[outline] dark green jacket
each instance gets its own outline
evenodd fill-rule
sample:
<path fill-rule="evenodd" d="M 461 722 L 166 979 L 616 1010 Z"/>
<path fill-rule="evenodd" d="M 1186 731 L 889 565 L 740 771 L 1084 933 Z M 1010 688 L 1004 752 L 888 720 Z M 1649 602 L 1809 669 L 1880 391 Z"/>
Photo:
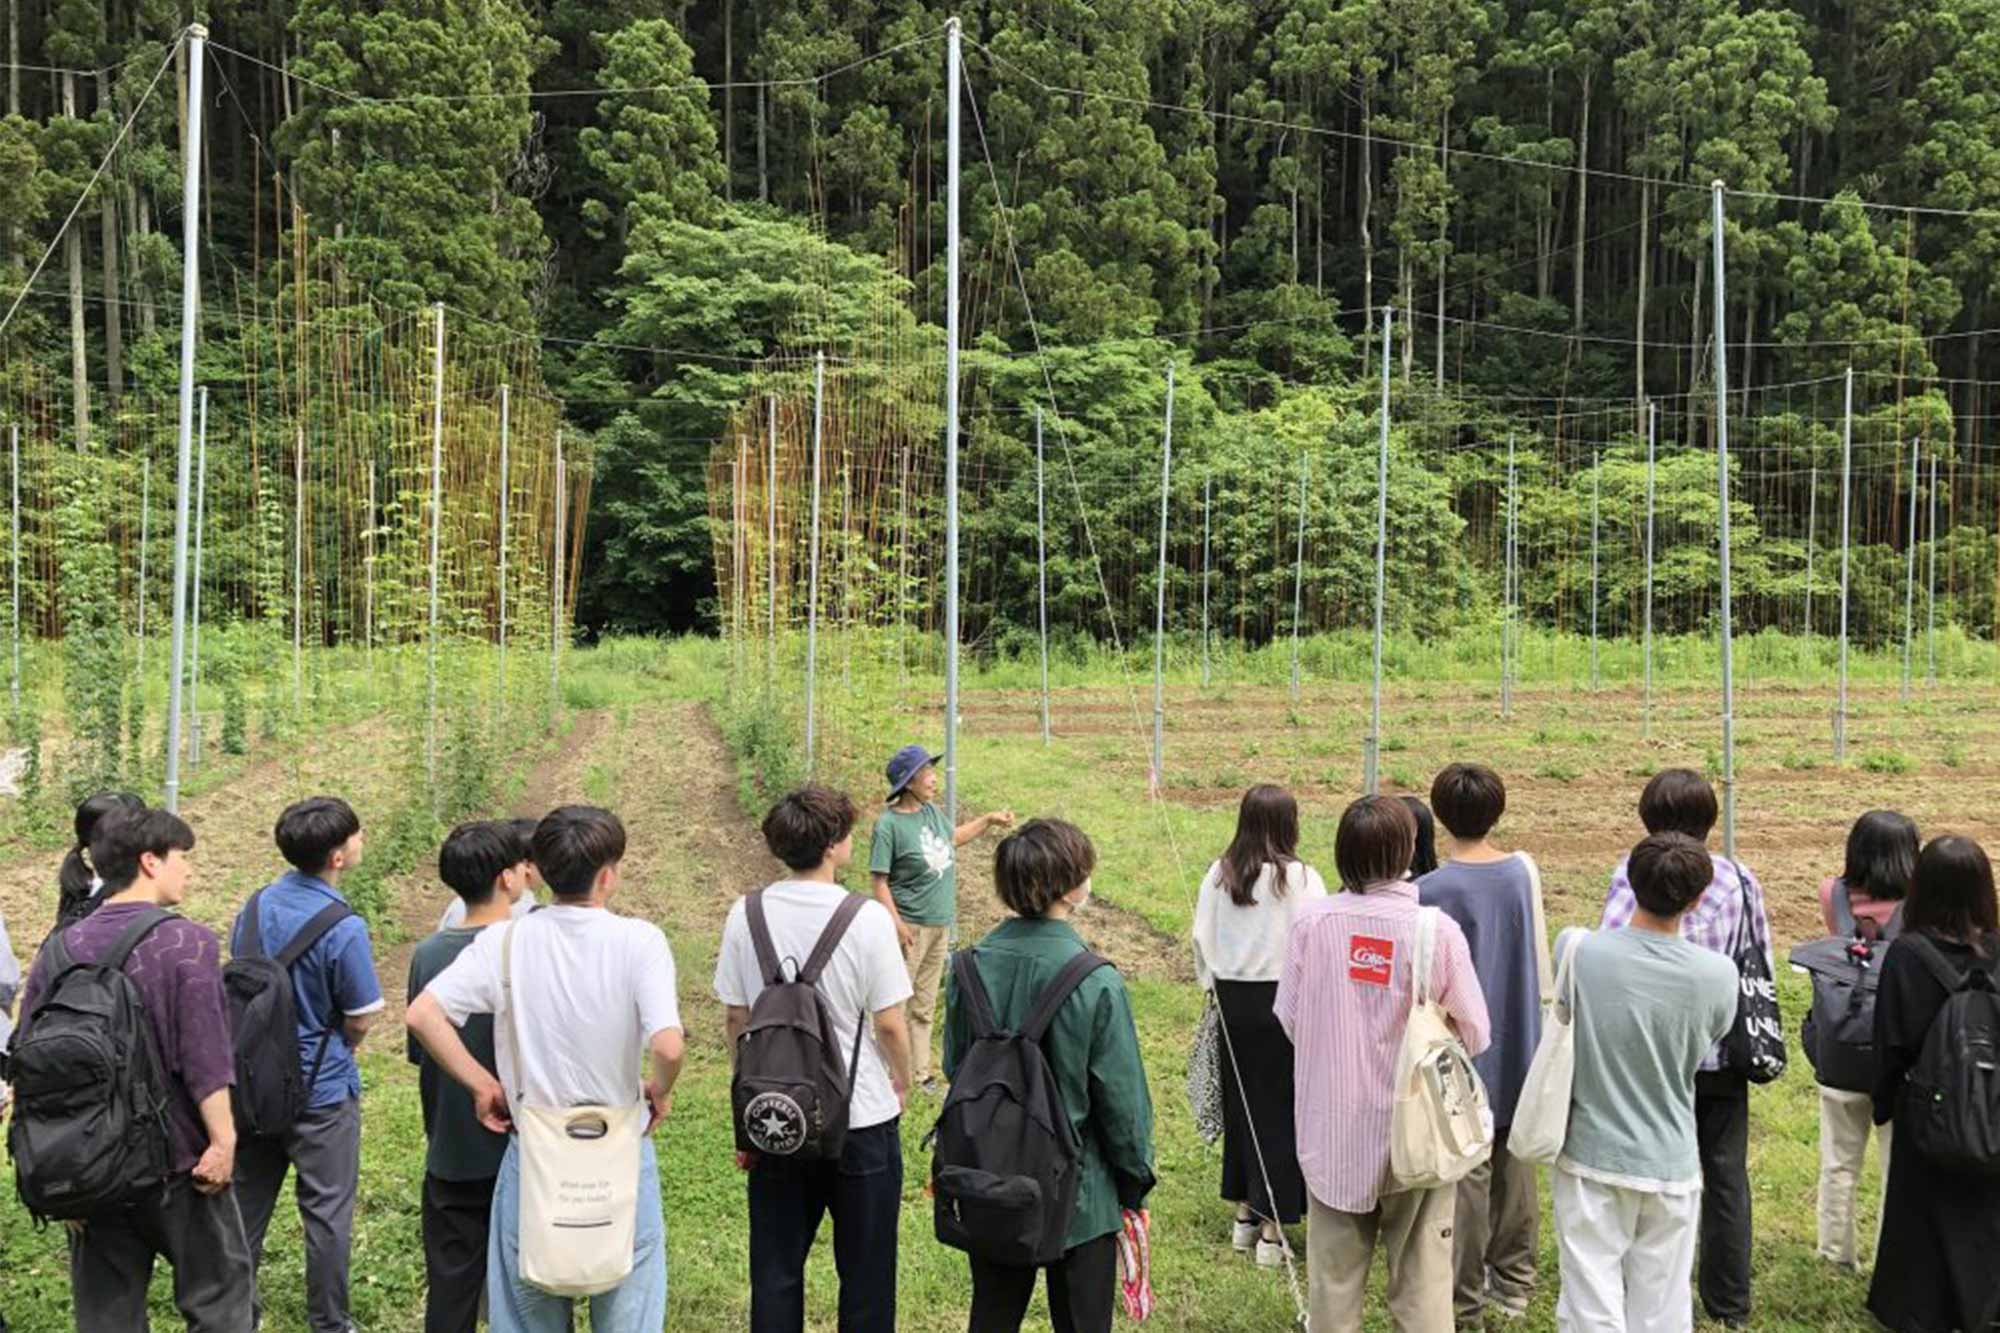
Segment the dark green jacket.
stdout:
<path fill-rule="evenodd" d="M 1099 968 L 1084 980 L 1059 1011 L 1042 1047 L 1082 1146 L 1077 1204 L 1065 1241 L 1066 1250 L 1121 1229 L 1120 1209 L 1140 1207 L 1154 1184 L 1153 1111 L 1128 996 L 1122 977 L 1114 968 Z M 1080 936 L 1066 922 L 1012 918 L 996 927 L 975 948 L 975 959 L 1000 1027 L 1011 1030 L 1025 1023 L 1042 990 L 1070 958 L 1086 948 Z M 947 971 L 944 1069 L 951 1078 L 974 1040 L 969 1012 L 958 1000 L 956 982 Z"/>

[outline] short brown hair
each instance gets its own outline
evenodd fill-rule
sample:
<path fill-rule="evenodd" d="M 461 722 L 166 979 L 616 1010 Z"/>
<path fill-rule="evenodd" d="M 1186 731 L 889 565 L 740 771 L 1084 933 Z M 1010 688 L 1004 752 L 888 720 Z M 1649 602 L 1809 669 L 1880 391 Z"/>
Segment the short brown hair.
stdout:
<path fill-rule="evenodd" d="M 856 817 L 855 806 L 845 792 L 818 785 L 808 785 L 784 795 L 766 815 L 760 827 L 769 850 L 790 869 L 797 871 L 812 870 L 824 861 L 828 852 L 851 833 Z"/>
<path fill-rule="evenodd" d="M 1498 822 L 1507 807 L 1504 782 L 1492 768 L 1477 763 L 1454 763 L 1441 770 L 1434 780 L 1430 794 L 1430 803 L 1437 818 L 1455 838 L 1468 841 L 1485 837 Z"/>
<path fill-rule="evenodd" d="M 1031 820 L 999 843 L 995 851 L 994 872 L 997 895 L 1004 906 L 1021 917 L 1041 918 L 1057 900 L 1070 893 L 1090 878 L 1095 866 L 1095 849 L 1089 837 L 1078 827 L 1060 819 L 1042 818 Z"/>
<path fill-rule="evenodd" d="M 551 811 L 539 821 L 532 842 L 533 861 L 547 884 L 557 898 L 582 898 L 590 893 L 602 869 L 622 861 L 626 848 L 626 832 L 620 819 L 608 809 L 585 805 L 566 805 Z"/>
<path fill-rule="evenodd" d="M 1714 877 L 1713 863 L 1704 843 L 1683 832 L 1652 833 L 1631 850 L 1626 870 L 1639 906 L 1656 917 L 1671 919 L 1684 913 L 1697 902 Z"/>
<path fill-rule="evenodd" d="M 1648 833 L 1678 832 L 1700 841 L 1706 840 L 1718 817 L 1717 796 L 1711 784 L 1699 774 L 1688 768 L 1669 768 L 1657 773 L 1646 785 L 1639 800 L 1639 814 Z"/>
<path fill-rule="evenodd" d="M 1336 832 L 1335 862 L 1343 888 L 1358 892 L 1373 884 L 1401 879 L 1408 872 L 1414 853 L 1417 834 L 1416 821 L 1406 805 L 1397 797 L 1367 796 L 1352 802 L 1343 813 Z"/>

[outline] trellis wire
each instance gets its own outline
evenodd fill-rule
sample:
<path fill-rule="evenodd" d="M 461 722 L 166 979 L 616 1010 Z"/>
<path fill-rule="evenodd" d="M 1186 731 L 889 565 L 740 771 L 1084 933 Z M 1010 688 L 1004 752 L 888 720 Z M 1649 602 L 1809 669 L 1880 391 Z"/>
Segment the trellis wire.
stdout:
<path fill-rule="evenodd" d="M 1047 574 L 1043 423 L 1041 407 L 1036 406 L 1034 422 L 1036 462 L 1037 571 L 1040 666 L 1040 721 L 1042 742 L 1046 747 L 1051 741 L 1049 681 L 1049 655 L 1047 601 Z"/>
<path fill-rule="evenodd" d="M 1912 444 L 1908 515 L 1905 537 L 1907 549 L 1905 616 L 1900 699 L 1905 706 L 1910 702 L 1914 625 L 1914 597 L 1918 542 L 1917 537 L 1917 506 L 1920 477 L 1922 440 L 1919 436 Z"/>
<path fill-rule="evenodd" d="M 1379 758 L 1381 735 L 1383 632 L 1386 585 L 1386 529 L 1388 482 L 1390 355 L 1393 309 L 1385 306 L 1383 314 L 1383 350 L 1381 376 L 1375 564 L 1374 622 L 1372 652 L 1372 678 L 1369 732 L 1365 744 L 1363 791 L 1372 796 L 1379 792 Z"/>
<path fill-rule="evenodd" d="M 202 587 L 204 575 L 204 549 L 207 430 L 209 395 L 208 385 L 199 389 L 195 498 L 193 571 L 190 592 L 190 656 L 188 705 L 187 709 L 188 767 L 194 769 L 201 764 L 203 736 L 200 700 L 201 661 Z"/>
<path fill-rule="evenodd" d="M 439 557 L 443 518 L 443 478 L 445 311 L 442 302 L 435 305 L 434 374 L 430 506 L 427 661 L 427 705 L 425 737 L 426 777 L 433 795 L 437 790 L 438 658 L 439 612 Z M 303 497 L 303 477 L 301 473 L 301 493 Z"/>
<path fill-rule="evenodd" d="M 1929 542 L 1927 580 L 1927 685 L 1934 688 L 1937 683 L 1936 603 L 1936 566 L 1938 541 L 1937 526 L 1937 488 L 1938 450 L 1934 448 L 1930 459 L 1930 483 L 1927 498 Z"/>
<path fill-rule="evenodd" d="M 1723 185 L 1719 180 L 1712 184 L 1712 219 L 1714 300 L 1715 420 L 1719 505 L 1720 665 L 1722 700 L 1722 731 L 1723 845 L 1725 856 L 1736 856 L 1734 753 L 1734 724 L 1733 629 L 1731 609 L 1730 524 L 1727 409 L 1728 398 L 1726 316 L 1724 204 Z"/>
<path fill-rule="evenodd" d="M 1850 545 L 1854 370 L 1849 366 L 1844 375 L 1844 402 L 1842 436 L 1840 600 L 1837 696 L 1833 730 L 1833 753 L 1836 764 L 1845 760 L 1846 749 L 1846 726 L 1848 713 L 1850 577 Z"/>
<path fill-rule="evenodd" d="M 1294 579 L 1294 593 L 1291 629 L 1290 695 L 1294 707 L 1299 703 L 1301 686 L 1300 659 L 1300 627 L 1302 619 L 1303 561 L 1307 507 L 1309 494 L 1311 453 L 1309 448 L 1302 450 Z"/>
<path fill-rule="evenodd" d="M 1651 739 L 1653 715 L 1653 612 L 1655 545 L 1656 463 L 1658 405 L 1649 401 L 1646 405 L 1646 491 L 1644 547 L 1643 634 L 1643 671 L 1642 738 Z"/>
<path fill-rule="evenodd" d="M 811 534 L 808 559 L 810 567 L 804 700 L 805 706 L 805 774 L 811 778 L 815 767 L 817 634 L 819 611 L 820 530 L 824 366 L 824 351 L 816 355 L 815 364 L 811 457 Z"/>

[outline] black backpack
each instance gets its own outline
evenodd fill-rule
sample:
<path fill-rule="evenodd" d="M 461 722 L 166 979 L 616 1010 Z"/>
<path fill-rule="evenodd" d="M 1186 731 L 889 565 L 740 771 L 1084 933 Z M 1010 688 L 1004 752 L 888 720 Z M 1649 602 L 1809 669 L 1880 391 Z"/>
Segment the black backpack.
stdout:
<path fill-rule="evenodd" d="M 46 943 L 48 986 L 13 1041 L 10 1065 L 16 1099 L 7 1138 L 20 1199 L 37 1221 L 87 1219 L 160 1188 L 168 1177 L 170 1151 L 163 1066 L 138 986 L 121 970 L 135 946 L 174 914 L 156 908 L 143 913 L 96 963 L 76 962 L 57 931 Z"/>
<path fill-rule="evenodd" d="M 974 1039 L 958 1068 L 930 1139 L 935 1143 L 932 1171 L 935 1232 L 939 1241 L 989 1263 L 1021 1267 L 1046 1265 L 1061 1258 L 1078 1188 L 1080 1143 L 1040 1044 L 1057 1014 L 1080 982 L 1109 961 L 1087 950 L 1073 957 L 1042 991 L 1028 1020 L 1018 1032 L 1000 1030 L 971 949 L 952 956 L 959 1002 L 966 1005 Z"/>
<path fill-rule="evenodd" d="M 296 1003 L 289 969 L 335 924 L 354 913 L 345 904 L 331 903 L 310 919 L 275 957 L 265 953 L 259 920 L 260 889 L 245 906 L 241 944 L 221 971 L 231 1024 L 235 1075 L 231 1104 L 239 1133 L 254 1137 L 274 1137 L 288 1130 L 303 1114 L 335 1029 L 330 1023 L 322 1035 L 309 1072 L 302 1072 L 298 1055 Z"/>
<path fill-rule="evenodd" d="M 1812 1002 L 1802 1024 L 1802 1046 L 1821 1087 L 1864 1093 L 1874 1091 L 1880 1064 L 1875 1049 L 1874 1014 L 1881 964 L 1889 942 L 1901 934 L 1901 905 L 1884 927 L 1855 918 L 1846 884 L 1837 880 L 1832 897 L 1836 934 L 1795 947 L 1788 958 L 1792 966 L 1807 971 L 1812 983 Z"/>
<path fill-rule="evenodd" d="M 848 1130 L 850 1099 L 867 1014 L 858 1016 L 852 1054 L 844 1064 L 831 1010 L 816 982 L 867 898 L 847 894 L 825 926 L 803 968 L 795 963 L 789 980 L 769 933 L 760 890 L 745 897 L 745 914 L 764 985 L 752 1004 L 748 1026 L 737 1042 L 731 1093 L 737 1149 L 768 1159 L 805 1162 L 838 1159 Z"/>
<path fill-rule="evenodd" d="M 2000 995 L 1989 963 L 1977 962 L 1960 972 L 1927 937 L 1914 933 L 1906 938 L 1932 975 L 1947 990 L 1947 999 L 1930 1024 L 1919 1059 L 1909 1072 L 1902 1093 L 1902 1114 L 1897 1123 L 1897 1151 L 1906 1144 L 1937 1167 L 1983 1177 L 2000 1176 Z"/>

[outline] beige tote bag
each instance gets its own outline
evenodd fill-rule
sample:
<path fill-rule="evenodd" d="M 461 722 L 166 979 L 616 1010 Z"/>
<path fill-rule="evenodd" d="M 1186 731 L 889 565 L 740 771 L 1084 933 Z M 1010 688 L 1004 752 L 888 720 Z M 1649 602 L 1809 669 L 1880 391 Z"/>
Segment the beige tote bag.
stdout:
<path fill-rule="evenodd" d="M 518 1088 L 510 1099 L 520 1170 L 518 1247 L 521 1279 L 538 1289 L 559 1296 L 584 1298 L 618 1287 L 632 1271 L 645 1110 L 642 1105 L 549 1107 L 531 1105 Z M 503 1029 L 514 1052 L 513 1069 L 520 1070 L 518 1034 L 514 1022 L 511 965 L 513 938 L 524 922 L 509 923 L 502 947 L 502 987 L 506 1014 Z"/>

